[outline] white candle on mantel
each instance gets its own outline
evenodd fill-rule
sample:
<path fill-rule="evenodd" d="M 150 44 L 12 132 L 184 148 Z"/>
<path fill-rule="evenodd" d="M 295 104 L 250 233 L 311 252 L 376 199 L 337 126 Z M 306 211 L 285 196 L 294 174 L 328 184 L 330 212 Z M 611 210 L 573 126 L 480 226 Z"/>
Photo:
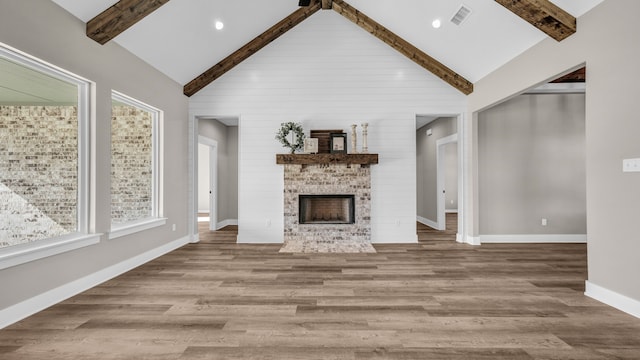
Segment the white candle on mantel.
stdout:
<path fill-rule="evenodd" d="M 362 148 L 362 153 L 368 153 L 368 148 L 367 139 L 368 129 L 367 131 L 368 125 L 366 122 L 361 124 L 362 128 L 362 139 L 363 143 Z"/>
<path fill-rule="evenodd" d="M 356 129 L 357 125 L 356 124 L 352 124 L 351 126 L 352 130 L 351 135 L 351 153 L 357 153 L 357 134 Z"/>

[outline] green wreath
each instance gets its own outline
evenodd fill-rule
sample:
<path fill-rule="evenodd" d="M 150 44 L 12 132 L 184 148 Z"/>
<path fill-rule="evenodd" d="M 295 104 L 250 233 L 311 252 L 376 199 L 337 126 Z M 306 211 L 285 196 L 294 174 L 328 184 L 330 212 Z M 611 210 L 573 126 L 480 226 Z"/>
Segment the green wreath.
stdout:
<path fill-rule="evenodd" d="M 283 144 L 283 147 L 289 148 L 292 154 L 297 150 L 303 149 L 305 136 L 304 131 L 300 123 L 287 122 L 281 124 L 281 127 L 277 133 L 275 138 Z M 293 132 L 291 139 L 291 141 L 289 141 L 288 137 L 291 132 Z"/>

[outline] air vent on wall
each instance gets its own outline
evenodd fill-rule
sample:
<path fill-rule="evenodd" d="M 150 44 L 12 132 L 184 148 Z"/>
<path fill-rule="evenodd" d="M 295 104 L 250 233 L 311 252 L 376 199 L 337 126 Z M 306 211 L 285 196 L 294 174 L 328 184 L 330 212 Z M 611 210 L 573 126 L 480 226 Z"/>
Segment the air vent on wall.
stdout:
<path fill-rule="evenodd" d="M 468 17 L 471 14 L 472 10 L 466 6 L 465 5 L 461 5 L 457 12 L 454 15 L 451 19 L 451 22 L 457 25 L 461 25 Z"/>

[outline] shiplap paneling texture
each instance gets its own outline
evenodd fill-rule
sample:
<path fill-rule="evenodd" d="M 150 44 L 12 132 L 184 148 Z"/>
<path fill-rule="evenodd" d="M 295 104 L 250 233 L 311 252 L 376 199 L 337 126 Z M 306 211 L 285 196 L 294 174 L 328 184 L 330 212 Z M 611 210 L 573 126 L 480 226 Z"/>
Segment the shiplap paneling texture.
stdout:
<path fill-rule="evenodd" d="M 283 242 L 283 166 L 276 165 L 274 154 L 287 152 L 274 138 L 281 122 L 293 121 L 302 123 L 307 133 L 312 129 L 342 129 L 349 134 L 348 143 L 350 148 L 350 124 L 369 123 L 368 152 L 379 154 L 380 163 L 372 166 L 372 242 L 416 242 L 416 167 L 415 114 L 457 114 L 465 111 L 466 99 L 460 92 L 406 58 L 382 42 L 334 12 L 325 11 L 317 13 L 190 98 L 190 117 L 213 115 L 220 116 L 239 116 L 239 242 Z M 358 125 L 359 147 L 362 128 Z"/>

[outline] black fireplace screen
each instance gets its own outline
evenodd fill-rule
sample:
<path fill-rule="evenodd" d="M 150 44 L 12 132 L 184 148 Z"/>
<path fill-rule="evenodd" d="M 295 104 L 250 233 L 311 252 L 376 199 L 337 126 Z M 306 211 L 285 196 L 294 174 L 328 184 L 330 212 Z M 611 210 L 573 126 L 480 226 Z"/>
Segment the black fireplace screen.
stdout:
<path fill-rule="evenodd" d="M 299 195 L 299 224 L 355 224 L 355 199 L 354 195 Z"/>

